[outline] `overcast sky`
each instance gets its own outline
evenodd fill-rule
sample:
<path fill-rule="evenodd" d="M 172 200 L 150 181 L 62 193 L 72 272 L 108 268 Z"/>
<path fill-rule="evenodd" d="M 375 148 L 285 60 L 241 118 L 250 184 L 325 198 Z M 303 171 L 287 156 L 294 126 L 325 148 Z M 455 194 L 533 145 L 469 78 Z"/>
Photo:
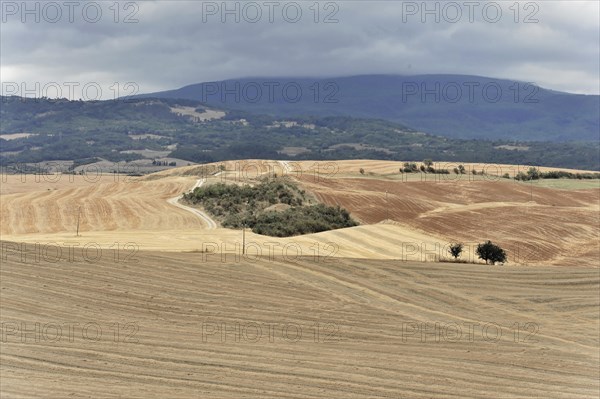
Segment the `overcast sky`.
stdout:
<path fill-rule="evenodd" d="M 3 93 L 25 95 L 24 88 L 53 96 L 59 86 L 64 98 L 68 97 L 70 84 L 75 98 L 80 98 L 83 85 L 99 83 L 104 99 L 114 97 L 117 81 L 120 95 L 130 94 L 137 87 L 140 93 L 171 89 L 195 83 L 250 76 L 272 77 L 279 76 L 329 77 L 362 74 L 406 74 L 439 73 L 470 74 L 534 82 L 543 87 L 576 93 L 600 94 L 600 10 L 598 1 L 574 1 L 500 2 L 427 2 L 427 11 L 422 2 L 378 1 L 350 1 L 320 2 L 316 7 L 314 1 L 230 2 L 226 11 L 220 2 L 152 1 L 120 2 L 117 7 L 113 1 L 66 4 L 61 0 L 56 2 L 28 2 L 26 11 L 21 1 L 1 1 L 1 76 Z M 124 86 L 129 82 L 136 83 L 130 89 Z M 94 87 L 87 94 L 94 98 Z"/>

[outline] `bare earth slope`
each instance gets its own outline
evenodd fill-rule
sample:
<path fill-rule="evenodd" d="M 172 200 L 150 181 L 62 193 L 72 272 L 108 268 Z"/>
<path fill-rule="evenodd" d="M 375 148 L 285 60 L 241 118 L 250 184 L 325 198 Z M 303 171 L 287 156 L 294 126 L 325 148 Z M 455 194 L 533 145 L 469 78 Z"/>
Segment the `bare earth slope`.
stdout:
<path fill-rule="evenodd" d="M 25 253 L 26 262 L 11 251 L 4 251 L 0 282 L 0 301 L 2 308 L 2 348 L 0 358 L 0 396 L 14 398 L 48 398 L 79 397 L 108 398 L 383 398 L 594 398 L 600 390 L 598 336 L 599 277 L 597 269 L 544 267 L 494 268 L 476 265 L 420 264 L 392 261 L 330 259 L 326 262 L 299 258 L 295 263 L 277 259 L 218 261 L 196 253 L 138 253 L 126 262 L 116 262 L 109 251 L 90 263 L 80 249 L 75 251 L 71 262 L 36 261 L 33 252 Z"/>

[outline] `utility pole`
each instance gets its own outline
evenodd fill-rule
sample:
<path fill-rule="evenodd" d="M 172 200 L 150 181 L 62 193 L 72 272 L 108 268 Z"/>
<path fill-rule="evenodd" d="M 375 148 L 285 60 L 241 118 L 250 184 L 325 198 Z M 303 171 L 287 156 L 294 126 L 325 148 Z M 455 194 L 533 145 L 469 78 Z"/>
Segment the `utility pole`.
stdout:
<path fill-rule="evenodd" d="M 80 217 L 81 213 L 81 206 L 79 206 L 78 211 L 77 221 L 76 236 L 79 236 Z"/>
<path fill-rule="evenodd" d="M 245 255 L 245 227 L 246 227 L 244 222 L 243 225 L 243 230 L 242 228 L 243 234 L 243 240 L 242 251 L 242 255 Z"/>
<path fill-rule="evenodd" d="M 530 201 L 533 202 L 533 179 L 529 180 L 531 181 L 530 186 Z"/>

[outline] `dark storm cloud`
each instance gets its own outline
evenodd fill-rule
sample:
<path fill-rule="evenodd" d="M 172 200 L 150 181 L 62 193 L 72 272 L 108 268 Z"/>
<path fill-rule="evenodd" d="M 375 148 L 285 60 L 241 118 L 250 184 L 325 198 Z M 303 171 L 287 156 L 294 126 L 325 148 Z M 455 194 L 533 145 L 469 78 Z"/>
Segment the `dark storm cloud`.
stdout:
<path fill-rule="evenodd" d="M 97 2 L 103 14 L 97 23 L 90 22 L 96 16 L 90 8 L 84 17 L 82 7 L 76 8 L 71 22 L 63 6 L 63 16 L 53 23 L 54 14 L 43 15 L 46 3 L 28 2 L 30 11 L 38 4 L 40 22 L 36 22 L 34 14 L 23 15 L 22 2 L 2 1 L 1 62 L 2 82 L 25 82 L 30 89 L 38 81 L 42 86 L 49 82 L 98 82 L 103 88 L 115 83 L 136 82 L 141 92 L 169 89 L 197 82 L 249 76 L 334 76 L 374 73 L 416 74 L 421 73 L 444 73 L 473 74 L 530 81 L 549 88 L 574 92 L 599 93 L 599 10 L 597 2 L 520 2 L 518 16 L 512 2 L 478 3 L 471 16 L 464 2 L 427 2 L 428 11 L 438 6 L 438 14 L 424 14 L 423 2 L 379 2 L 367 1 L 321 2 L 317 23 L 313 2 L 274 2 L 238 3 L 240 21 L 236 23 L 234 14 L 223 15 L 222 2 L 121 2 L 116 16 L 114 2 Z M 496 7 L 502 11 L 499 21 L 493 21 Z M 302 10 L 302 17 L 293 24 L 297 9 Z M 273 22 L 269 21 L 269 7 L 274 7 Z M 105 89 L 102 96 L 109 99 L 113 93 Z M 259 9 L 263 13 L 259 19 L 254 11 Z M 128 15 L 134 23 L 124 23 Z M 228 3 L 230 9 L 236 7 L 236 3 Z M 328 15 L 331 23 L 323 23 Z M 524 23 L 529 15 L 532 23 Z M 256 23 L 247 21 L 256 17 Z"/>

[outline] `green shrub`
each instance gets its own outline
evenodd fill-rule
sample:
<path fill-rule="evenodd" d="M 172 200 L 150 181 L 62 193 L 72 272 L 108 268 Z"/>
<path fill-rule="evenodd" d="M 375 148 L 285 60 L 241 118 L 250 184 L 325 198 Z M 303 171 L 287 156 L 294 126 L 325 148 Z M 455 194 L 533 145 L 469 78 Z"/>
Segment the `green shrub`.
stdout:
<path fill-rule="evenodd" d="M 311 206 L 290 208 L 282 212 L 266 212 L 259 215 L 252 224 L 246 224 L 251 227 L 253 232 L 259 234 L 280 237 L 285 237 L 298 235 L 315 233 L 330 230 L 356 226 L 357 224 L 350 216 L 348 211 L 338 206 L 333 207 L 322 204 Z"/>

